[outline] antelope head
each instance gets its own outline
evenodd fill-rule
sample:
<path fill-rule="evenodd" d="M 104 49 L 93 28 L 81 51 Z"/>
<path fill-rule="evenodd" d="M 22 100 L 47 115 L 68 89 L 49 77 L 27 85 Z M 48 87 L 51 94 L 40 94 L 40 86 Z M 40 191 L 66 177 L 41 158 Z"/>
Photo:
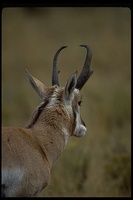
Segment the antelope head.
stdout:
<path fill-rule="evenodd" d="M 40 81 L 34 77 L 26 70 L 26 74 L 33 88 L 42 100 L 41 104 L 37 107 L 31 116 L 30 120 L 26 128 L 14 126 L 2 128 L 2 186 L 1 188 L 2 192 L 2 196 L 9 197 L 29 197 L 38 196 L 44 188 L 48 185 L 50 178 L 50 171 L 53 165 L 63 151 L 66 144 L 67 144 L 69 136 L 73 135 L 79 137 L 85 135 L 87 129 L 83 121 L 80 116 L 80 107 L 82 99 L 81 96 L 80 91 L 89 78 L 93 72 L 90 68 L 90 64 L 92 55 L 90 48 L 86 45 L 80 45 L 86 48 L 87 53 L 84 65 L 80 75 L 77 78 L 77 72 L 73 73 L 68 79 L 64 87 L 59 86 L 58 76 L 57 59 L 59 54 L 62 49 L 66 48 L 66 46 L 61 47 L 56 53 L 53 60 L 52 87 L 47 87 Z"/>
<path fill-rule="evenodd" d="M 32 117 L 31 123 L 30 121 L 27 127 L 31 128 L 32 127 L 33 127 L 39 115 L 41 115 L 37 113 L 42 113 L 42 110 L 45 110 L 44 114 L 42 114 L 42 119 L 46 118 L 50 118 L 46 120 L 48 121 L 51 118 L 52 121 L 53 119 L 56 127 L 58 123 L 64 134 L 68 137 L 71 135 L 79 137 L 85 135 L 87 129 L 86 128 L 85 124 L 81 118 L 80 115 L 80 106 L 82 101 L 82 97 L 81 96 L 80 91 L 92 74 L 93 72 L 90 68 L 91 59 L 92 57 L 92 53 L 90 47 L 86 45 L 80 45 L 81 47 L 85 47 L 87 51 L 87 53 L 84 65 L 79 77 L 77 77 L 77 71 L 70 76 L 67 81 L 65 87 L 60 87 L 58 79 L 58 73 L 59 73 L 57 65 L 57 59 L 59 54 L 61 50 L 67 47 L 68 46 L 63 46 L 59 48 L 55 55 L 53 59 L 52 83 L 52 87 L 47 87 L 40 81 L 34 77 L 26 70 L 26 73 L 29 80 L 33 88 L 42 100 L 42 102 L 37 108 L 40 112 L 36 111 L 34 115 L 34 120 Z M 58 118 L 59 120 L 60 118 L 59 123 L 58 122 Z M 62 118 L 59 117 L 62 116 Z M 62 121 L 62 126 L 61 124 Z"/>

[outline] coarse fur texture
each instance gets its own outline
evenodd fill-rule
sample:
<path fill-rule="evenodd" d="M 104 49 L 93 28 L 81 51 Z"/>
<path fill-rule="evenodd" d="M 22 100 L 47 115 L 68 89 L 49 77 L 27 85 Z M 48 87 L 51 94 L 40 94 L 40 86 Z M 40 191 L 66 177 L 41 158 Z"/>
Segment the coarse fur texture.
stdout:
<path fill-rule="evenodd" d="M 2 180 L 1 191 L 3 197 L 37 197 L 41 192 L 48 184 L 50 179 L 50 172 L 52 167 L 63 151 L 68 142 L 70 136 L 74 136 L 79 137 L 84 136 L 87 130 L 85 124 L 80 116 L 80 106 L 82 99 L 79 89 L 76 88 L 77 80 L 77 71 L 71 75 L 66 83 L 65 87 L 61 87 L 56 85 L 50 87 L 46 87 L 43 83 L 34 77 L 26 70 L 27 77 L 31 85 L 36 92 L 42 100 L 39 106 L 37 106 L 35 110 L 32 114 L 30 120 L 25 128 L 19 127 L 2 127 Z"/>

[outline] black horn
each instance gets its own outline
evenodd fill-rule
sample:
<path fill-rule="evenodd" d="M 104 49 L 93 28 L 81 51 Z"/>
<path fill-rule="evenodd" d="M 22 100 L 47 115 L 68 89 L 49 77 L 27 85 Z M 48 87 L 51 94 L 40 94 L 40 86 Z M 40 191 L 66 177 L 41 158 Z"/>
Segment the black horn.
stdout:
<path fill-rule="evenodd" d="M 66 48 L 68 46 L 62 46 L 62 47 L 58 49 L 53 59 L 53 66 L 52 79 L 52 87 L 54 85 L 58 85 L 59 87 L 58 77 L 58 73 L 59 73 L 57 65 L 57 61 L 58 55 L 62 49 Z"/>
<path fill-rule="evenodd" d="M 89 46 L 87 45 L 80 45 L 81 47 L 85 47 L 87 49 L 87 53 L 84 65 L 82 70 L 78 78 L 76 86 L 77 89 L 81 90 L 84 85 L 93 73 L 93 70 L 90 69 L 90 65 L 92 56 L 92 52 Z"/>

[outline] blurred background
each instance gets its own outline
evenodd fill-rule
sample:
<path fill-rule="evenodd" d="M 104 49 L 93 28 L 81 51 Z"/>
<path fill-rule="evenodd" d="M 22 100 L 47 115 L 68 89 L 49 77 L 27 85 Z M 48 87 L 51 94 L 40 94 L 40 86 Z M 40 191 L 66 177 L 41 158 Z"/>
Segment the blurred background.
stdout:
<path fill-rule="evenodd" d="M 42 192 L 41 196 L 56 197 L 113 197 L 117 196 L 122 197 L 127 196 L 131 196 L 131 12 L 129 8 L 119 7 L 104 7 L 34 7 L 23 7 L 19 8 L 4 8 L 2 12 L 2 126 L 8 126 L 12 125 L 19 126 L 26 126 L 32 112 L 41 101 L 31 87 L 26 78 L 25 69 L 29 70 L 30 73 L 41 81 L 47 86 L 51 86 L 51 78 L 53 57 L 58 48 L 64 45 L 69 46 L 61 52 L 58 59 L 58 65 L 61 72 L 59 75 L 60 85 L 64 86 L 69 76 L 77 70 L 79 74 L 83 66 L 86 54 L 86 49 L 79 47 L 80 44 L 88 44 L 92 50 L 92 58 L 91 67 L 94 71 L 94 73 L 81 91 L 83 98 L 83 105 L 81 108 L 81 115 L 86 124 L 88 131 L 84 137 L 80 138 L 71 137 L 69 143 L 64 152 L 56 163 L 52 170 L 50 183 L 46 189 Z"/>

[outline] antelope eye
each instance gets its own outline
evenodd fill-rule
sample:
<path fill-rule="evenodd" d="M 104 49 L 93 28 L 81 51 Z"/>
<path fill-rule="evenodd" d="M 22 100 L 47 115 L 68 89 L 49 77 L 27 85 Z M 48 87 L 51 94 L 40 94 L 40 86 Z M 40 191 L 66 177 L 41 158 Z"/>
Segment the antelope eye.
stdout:
<path fill-rule="evenodd" d="M 78 105 L 81 106 L 82 101 L 80 101 L 79 100 Z"/>

